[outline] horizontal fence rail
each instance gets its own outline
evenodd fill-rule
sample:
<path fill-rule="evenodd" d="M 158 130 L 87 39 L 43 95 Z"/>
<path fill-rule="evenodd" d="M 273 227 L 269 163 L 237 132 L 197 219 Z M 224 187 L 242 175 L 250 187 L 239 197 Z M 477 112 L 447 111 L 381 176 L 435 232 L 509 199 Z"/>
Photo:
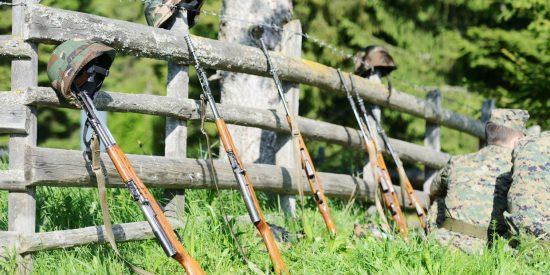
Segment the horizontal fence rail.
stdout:
<path fill-rule="evenodd" d="M 83 228 L 35 233 L 22 233 L 10 231 L 0 232 L 0 248 L 11 249 L 15 248 L 16 253 L 21 254 L 45 250 L 63 248 L 69 248 L 82 245 L 98 243 L 102 244 L 107 242 L 104 226 L 92 226 Z M 150 239 L 155 237 L 147 221 L 143 222 L 135 222 L 119 224 L 113 224 L 113 233 L 116 241 L 119 242 Z M 171 224 L 174 229 L 182 228 L 185 224 L 182 222 L 169 219 Z"/>
<path fill-rule="evenodd" d="M 32 50 L 30 46 L 24 43 L 22 38 L 16 37 L 9 35 L 0 35 L 0 58 L 2 57 L 16 59 L 23 59 L 30 58 L 32 54 Z"/>
<path fill-rule="evenodd" d="M 4 104 L 0 103 L 0 134 L 5 133 L 25 134 L 29 127 L 28 112 L 27 108 L 23 105 L 16 105 Z"/>
<path fill-rule="evenodd" d="M 98 109 L 106 111 L 129 112 L 173 117 L 185 120 L 199 120 L 200 103 L 196 100 L 188 99 L 174 99 L 160 96 L 140 94 L 108 93 L 100 92 L 94 100 Z M 227 122 L 244 126 L 257 127 L 282 133 L 290 133 L 285 116 L 273 110 L 258 109 L 220 104 L 219 108 Z M 361 148 L 362 144 L 359 131 L 353 128 L 313 120 L 306 118 L 298 117 L 297 121 L 303 134 L 311 138 L 339 144 L 350 147 Z M 17 104 L 36 105 L 74 108 L 59 98 L 51 88 L 39 87 L 31 87 L 24 93 L 0 92 L 0 104 Z M 423 146 L 394 139 L 389 139 L 397 153 L 405 160 L 413 162 L 419 162 L 430 167 L 439 168 L 443 167 L 450 158 L 448 154 L 436 151 Z M 212 121 L 211 111 L 207 110 L 207 120 Z"/>
<path fill-rule="evenodd" d="M 25 40 L 43 43 L 57 43 L 70 39 L 80 38 L 101 41 L 124 53 L 179 62 L 186 64 L 190 64 L 189 53 L 184 40 L 184 35 L 157 28 L 153 28 L 131 22 L 116 20 L 88 14 L 52 8 L 36 4 L 27 6 Z M 436 106 L 434 104 L 405 93 L 393 89 L 391 95 L 385 86 L 373 83 L 355 75 L 355 81 L 360 95 L 370 102 L 413 115 L 444 126 L 468 133 L 479 138 L 484 138 L 484 131 L 483 124 L 479 121 Z M 197 52 L 206 67 L 229 71 L 265 76 L 269 75 L 265 58 L 260 49 L 247 46 L 199 37 L 195 37 Z M 271 52 L 272 58 L 282 80 L 300 83 L 319 87 L 322 91 L 343 92 L 335 69 L 311 61 L 288 57 L 276 52 Z"/>
<path fill-rule="evenodd" d="M 94 176 L 89 163 L 85 161 L 85 157 L 82 151 L 45 148 L 27 148 L 26 152 L 29 156 L 29 161 L 27 165 L 31 171 L 29 185 L 38 186 L 69 187 L 95 187 Z M 148 187 L 198 189 L 214 189 L 213 176 L 210 172 L 207 160 L 182 158 L 171 158 L 159 156 L 127 155 L 130 161 L 136 169 L 138 174 Z M 281 194 L 299 194 L 298 184 L 303 184 L 303 189 L 306 194 L 310 193 L 305 176 L 301 173 L 297 173 L 304 178 L 300 179 L 291 176 L 297 174 L 290 169 L 274 165 L 260 164 L 247 164 L 249 175 L 257 191 L 274 192 Z M 373 201 L 374 197 L 374 183 L 348 175 L 329 173 L 319 173 L 320 179 L 324 184 L 323 188 L 327 196 L 341 198 L 348 198 L 353 194 L 358 197 Z M 237 189 L 238 187 L 231 169 L 226 160 L 214 160 L 214 167 L 220 189 Z M 107 186 L 121 188 L 125 186 L 114 166 L 107 156 L 102 154 L 102 166 L 108 181 Z M 416 193 L 425 208 L 429 203 L 429 199 L 425 193 L 418 191 Z"/>
<path fill-rule="evenodd" d="M 24 191 L 25 189 L 25 184 L 26 184 L 24 175 L 23 171 L 11 170 L 7 171 L 0 171 L 0 190 L 11 190 Z"/>

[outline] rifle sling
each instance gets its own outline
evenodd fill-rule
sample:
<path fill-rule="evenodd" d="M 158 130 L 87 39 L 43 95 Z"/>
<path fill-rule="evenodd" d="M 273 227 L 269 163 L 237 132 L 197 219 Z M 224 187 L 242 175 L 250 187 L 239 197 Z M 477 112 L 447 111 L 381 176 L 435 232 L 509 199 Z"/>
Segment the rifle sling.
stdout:
<path fill-rule="evenodd" d="M 94 131 L 91 141 L 91 155 L 92 169 L 95 175 L 98 186 L 98 192 L 104 226 L 104 236 L 110 244 L 117 257 L 121 260 L 135 273 L 141 275 L 155 275 L 136 266 L 124 258 L 118 249 L 115 239 L 108 207 L 107 198 L 107 194 L 105 184 L 105 176 L 101 168 L 100 147 L 99 139 L 96 133 Z"/>
<path fill-rule="evenodd" d="M 487 240 L 487 234 L 488 228 L 483 226 L 475 225 L 458 220 L 447 216 L 441 227 L 451 231 L 459 233 L 484 240 Z"/>

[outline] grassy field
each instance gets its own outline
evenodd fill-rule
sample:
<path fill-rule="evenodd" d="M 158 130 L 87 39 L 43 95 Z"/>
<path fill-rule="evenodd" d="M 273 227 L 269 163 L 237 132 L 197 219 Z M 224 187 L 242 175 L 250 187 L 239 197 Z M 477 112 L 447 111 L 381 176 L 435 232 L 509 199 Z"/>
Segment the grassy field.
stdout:
<path fill-rule="evenodd" d="M 504 248 L 506 243 L 501 242 L 493 249 L 488 249 L 481 255 L 470 255 L 440 247 L 432 239 L 424 243 L 413 231 L 413 239 L 408 243 L 397 237 L 393 240 L 380 241 L 372 237 L 360 238 L 353 235 L 353 224 L 374 221 L 377 217 L 365 217 L 364 204 L 358 203 L 346 210 L 346 202 L 331 200 L 332 212 L 339 234 L 335 239 L 329 238 L 321 218 L 310 199 L 306 199 L 305 217 L 308 222 L 305 226 L 298 220 L 284 218 L 277 205 L 265 203 L 261 206 L 269 215 L 271 220 L 293 232 L 303 231 L 307 233 L 305 238 L 298 239 L 291 233 L 291 241 L 281 246 L 284 259 L 293 274 L 493 274 L 541 274 L 550 270 L 550 251 L 531 240 L 525 240 L 516 253 Z M 238 192 L 225 190 L 219 197 L 213 191 L 191 190 L 187 193 L 187 225 L 180 232 L 186 248 L 201 264 L 207 273 L 218 274 L 239 274 L 258 273 L 258 269 L 269 274 L 270 263 L 264 247 L 251 224 L 236 223 L 235 227 L 239 239 L 255 268 L 251 268 L 243 263 L 221 215 L 221 206 L 225 208 L 232 217 L 246 214 Z M 80 227 L 101 224 L 101 217 L 95 189 L 58 188 L 38 187 L 37 194 L 38 231 L 47 231 Z M 34 254 L 34 274 L 127 274 L 131 273 L 115 255 L 108 245 L 88 245 L 75 248 L 40 252 Z M 122 253 L 133 263 L 158 274 L 171 274 L 182 273 L 177 263 L 166 257 L 155 241 L 141 241 L 121 244 Z M 110 190 L 110 201 L 111 213 L 115 222 L 125 222 L 141 220 L 141 213 L 129 198 L 126 189 Z M 7 230 L 7 192 L 0 192 L 0 230 Z M 0 274 L 12 274 L 15 267 L 15 255 L 0 259 Z M 267 197 L 260 193 L 260 198 L 264 203 Z M 3 160 L 0 169 L 8 168 Z M 161 193 L 155 190 L 157 197 Z"/>

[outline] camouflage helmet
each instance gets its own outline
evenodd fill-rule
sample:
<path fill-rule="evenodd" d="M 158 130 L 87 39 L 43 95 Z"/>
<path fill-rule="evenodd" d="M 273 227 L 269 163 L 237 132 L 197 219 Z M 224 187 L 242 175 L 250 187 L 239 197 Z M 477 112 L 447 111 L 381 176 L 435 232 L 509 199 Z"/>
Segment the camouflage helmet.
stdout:
<path fill-rule="evenodd" d="M 526 123 L 529 118 L 529 114 L 528 111 L 520 109 L 493 109 L 491 113 L 489 121 L 490 122 L 497 124 L 523 132 L 525 134 L 527 134 L 527 130 L 525 126 Z"/>
<path fill-rule="evenodd" d="M 144 11 L 146 19 L 148 25 L 159 28 L 168 28 L 171 22 L 173 22 L 175 11 L 181 6 L 187 10 L 187 23 L 189 27 L 195 26 L 196 17 L 200 14 L 200 10 L 205 0 L 152 0 L 150 1 L 146 1 L 145 6 L 145 11 Z"/>
<path fill-rule="evenodd" d="M 92 95 L 99 90 L 108 71 L 115 57 L 115 50 L 100 43 L 87 40 L 69 40 L 57 46 L 52 54 L 47 66 L 47 73 L 52 86 L 58 93 L 68 101 L 78 106 L 78 102 L 72 93 L 73 84 Z M 88 72 L 84 75 L 80 72 Z"/>
<path fill-rule="evenodd" d="M 397 67 L 392 57 L 383 47 L 379 46 L 371 45 L 361 50 L 356 54 L 355 59 L 355 73 L 363 77 L 367 77 L 371 73 L 373 69 L 377 69 L 381 74 L 381 76 L 385 76 L 389 74 L 394 70 L 398 68 Z"/>

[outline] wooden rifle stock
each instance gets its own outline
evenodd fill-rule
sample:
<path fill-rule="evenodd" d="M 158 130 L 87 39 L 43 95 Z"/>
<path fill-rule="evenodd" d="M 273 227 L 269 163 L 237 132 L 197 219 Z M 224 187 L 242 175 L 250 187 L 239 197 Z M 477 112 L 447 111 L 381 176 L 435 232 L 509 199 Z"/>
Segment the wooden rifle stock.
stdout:
<path fill-rule="evenodd" d="M 197 261 L 190 256 L 179 241 L 175 233 L 159 205 L 138 176 L 133 167 L 122 150 L 116 143 L 107 127 L 103 126 L 97 115 L 97 111 L 91 98 L 86 91 L 80 91 L 75 85 L 73 91 L 76 97 L 80 102 L 88 118 L 87 125 L 91 126 L 105 146 L 108 154 L 119 174 L 129 190 L 133 200 L 137 202 L 157 239 L 166 254 L 180 263 L 186 270 L 188 274 L 205 274 Z"/>
<path fill-rule="evenodd" d="M 210 89 L 207 77 L 199 62 L 192 39 L 188 33 L 185 38 L 190 54 L 194 62 L 200 84 L 203 91 L 204 98 L 208 103 L 214 116 L 217 129 L 224 148 L 228 156 L 229 161 L 236 179 L 239 185 L 242 197 L 251 219 L 261 235 L 265 244 L 274 267 L 275 274 L 288 273 L 288 271 L 277 246 L 270 229 L 261 210 L 254 191 L 253 186 L 237 151 L 234 145 L 233 140 L 225 123 L 218 110 Z"/>
<path fill-rule="evenodd" d="M 400 233 L 404 236 L 408 236 L 408 228 L 406 222 L 406 220 L 399 203 L 399 200 L 396 193 L 387 168 L 381 152 L 377 147 L 376 143 L 373 141 L 373 151 L 375 151 L 377 161 L 376 162 L 380 170 L 381 175 L 384 179 L 387 185 L 389 192 L 386 196 L 392 196 L 392 201 L 394 205 L 392 212 L 392 217 L 396 222 L 398 226 Z M 369 160 L 371 157 L 369 154 Z"/>
<path fill-rule="evenodd" d="M 313 193 L 314 198 L 328 230 L 333 236 L 336 234 L 336 229 L 334 223 L 330 214 L 330 209 L 321 184 L 319 180 L 312 160 L 306 146 L 301 133 L 298 132 L 298 141 L 302 166 L 308 180 L 309 185 Z M 287 119 L 292 128 L 297 126 L 292 126 L 294 122 L 291 117 L 287 115 Z"/>
<path fill-rule="evenodd" d="M 317 205 L 329 232 L 330 232 L 333 237 L 336 233 L 336 229 L 330 213 L 330 209 L 321 184 L 319 180 L 312 160 L 310 156 L 302 136 L 296 123 L 293 119 L 288 108 L 281 84 L 270 56 L 263 40 L 261 37 L 256 37 L 265 56 L 269 67 L 270 72 L 275 83 L 280 98 L 283 104 L 286 114 L 286 118 L 293 138 L 298 139 L 298 147 L 300 157 L 303 170 L 305 174 Z"/>
<path fill-rule="evenodd" d="M 408 195 L 411 204 L 415 209 L 418 219 L 419 217 L 420 224 L 423 229 L 425 234 L 429 234 L 429 225 L 426 214 L 417 197 L 402 164 L 398 164 L 397 167 L 401 185 L 405 187 L 405 190 Z"/>
<path fill-rule="evenodd" d="M 389 175 L 385 169 L 386 168 L 384 164 L 380 165 L 380 158 L 377 156 L 376 147 L 371 138 L 367 138 L 365 135 L 363 142 L 365 151 L 369 157 L 371 169 L 374 176 L 375 183 L 379 183 L 381 187 L 382 191 L 382 195 L 384 199 L 386 205 L 390 211 L 392 218 L 396 223 L 398 227 L 399 232 L 404 235 L 408 234 L 407 226 L 395 193 L 393 190 L 393 187 L 391 181 L 389 181 Z"/>
<path fill-rule="evenodd" d="M 391 144 L 380 123 L 374 115 L 371 115 L 372 119 L 375 123 L 377 132 L 381 136 L 386 147 L 393 159 L 398 171 L 400 181 L 401 191 L 404 200 L 405 193 L 407 194 L 412 205 L 415 209 L 418 218 L 425 234 L 429 234 L 429 225 L 426 214 L 423 208 L 420 204 L 408 177 L 405 171 L 402 163 L 399 157 L 393 149 Z M 350 79 L 352 90 L 354 90 L 363 115 L 363 119 L 368 123 L 368 119 L 369 115 L 362 99 L 355 88 L 355 84 L 352 76 L 350 75 Z M 369 131 L 374 138 L 377 136 L 373 127 L 368 127 Z"/>
<path fill-rule="evenodd" d="M 389 141 L 389 139 L 381 127 L 378 121 L 375 120 L 378 131 L 382 138 L 396 165 L 398 171 L 400 182 L 402 189 L 402 196 L 405 192 L 409 198 L 411 204 L 415 209 L 415 211 L 425 234 L 429 234 L 429 225 L 426 214 L 417 197 L 412 186 L 401 161 L 398 156 L 393 149 Z"/>
<path fill-rule="evenodd" d="M 191 257 L 180 242 L 177 237 L 159 205 L 143 183 L 137 175 L 133 167 L 121 149 L 116 143 L 106 149 L 108 154 L 116 168 L 122 179 L 126 184 L 133 182 L 137 188 L 139 193 L 148 201 L 162 229 L 168 238 L 171 245 L 175 248 L 176 254 L 172 257 L 182 265 L 188 274 L 205 274 L 198 262 Z"/>
<path fill-rule="evenodd" d="M 236 150 L 233 141 L 226 124 L 223 118 L 217 118 L 215 122 L 224 148 L 227 153 L 232 152 L 242 172 L 243 171 L 248 190 L 252 199 L 257 212 L 259 215 L 259 221 L 254 223 L 254 224 L 260 233 L 268 251 L 271 260 L 274 266 L 275 274 L 288 273 L 288 271 L 280 253 L 271 231 L 261 210 L 250 179 L 248 175 L 245 171 L 244 166 L 237 151 Z"/>
<path fill-rule="evenodd" d="M 345 83 L 344 77 L 340 69 L 337 69 L 338 74 L 347 97 L 363 137 L 363 143 L 371 163 L 371 167 L 375 182 L 380 184 L 383 194 L 384 200 L 392 215 L 392 217 L 396 223 L 401 234 L 406 237 L 408 234 L 408 228 L 396 194 L 394 189 L 383 157 L 376 144 L 375 137 L 370 130 L 369 124 L 368 120 L 363 121 L 359 114 L 354 100 Z M 367 125 L 368 132 L 364 129 Z"/>

